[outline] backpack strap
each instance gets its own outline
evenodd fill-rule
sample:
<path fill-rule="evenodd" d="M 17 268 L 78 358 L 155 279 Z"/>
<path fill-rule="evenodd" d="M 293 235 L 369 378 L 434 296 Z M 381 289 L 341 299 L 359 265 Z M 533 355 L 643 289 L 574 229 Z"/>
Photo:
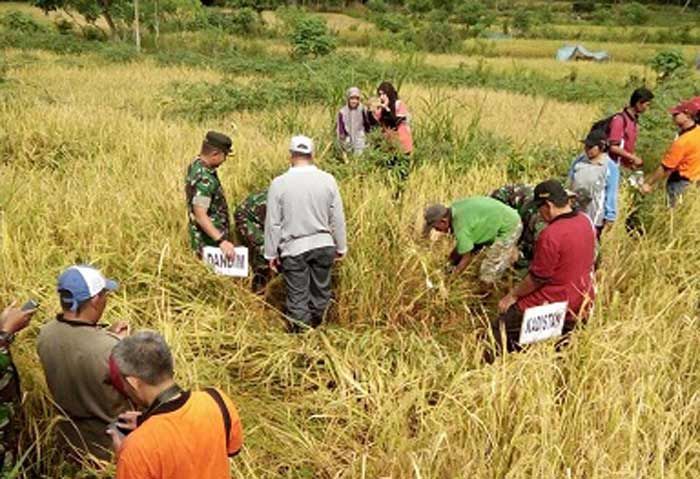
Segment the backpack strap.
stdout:
<path fill-rule="evenodd" d="M 231 428 L 231 419 L 230 414 L 226 405 L 220 393 L 216 389 L 212 388 L 208 388 L 204 391 L 211 396 L 216 403 L 220 410 L 223 418 L 226 436 L 226 446 L 227 452 L 229 445 L 229 440 Z"/>

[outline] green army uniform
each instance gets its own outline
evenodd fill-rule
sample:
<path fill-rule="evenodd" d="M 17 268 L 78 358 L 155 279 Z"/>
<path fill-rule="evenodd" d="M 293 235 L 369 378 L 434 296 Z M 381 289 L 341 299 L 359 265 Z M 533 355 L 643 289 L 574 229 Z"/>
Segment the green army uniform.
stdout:
<path fill-rule="evenodd" d="M 5 346 L 0 346 L 0 477 L 4 477 L 14 468 L 16 459 L 17 447 L 16 415 L 19 409 L 21 397 L 19 377 L 13 363 L 9 349 Z"/>
<path fill-rule="evenodd" d="M 527 267 L 533 257 L 536 240 L 547 225 L 546 221 L 539 214 L 537 205 L 532 202 L 534 195 L 534 188 L 524 184 L 509 184 L 493 191 L 490 196 L 516 210 L 519 214 L 523 223 L 523 232 L 519 242 L 519 246 L 523 258 L 515 264 L 519 267 Z M 577 189 L 571 206 L 578 210 L 584 210 L 591 201 L 589 193 L 584 189 Z"/>
<path fill-rule="evenodd" d="M 547 224 L 539 214 L 538 208 L 532 201 L 534 194 L 534 188 L 528 185 L 522 184 L 510 184 L 502 187 L 492 192 L 490 196 L 507 205 L 516 210 L 520 216 L 523 224 L 523 232 L 519 242 L 519 248 L 525 261 L 523 262 L 519 261 L 517 266 L 523 266 L 533 258 L 536 239 Z"/>
<path fill-rule="evenodd" d="M 253 287 L 257 289 L 266 283 L 270 272 L 268 263 L 264 256 L 264 228 L 266 212 L 267 198 L 267 190 L 261 192 L 257 192 L 250 195 L 236 208 L 234 215 L 236 230 L 244 244 L 249 248 L 249 259 L 253 272 Z"/>
<path fill-rule="evenodd" d="M 185 182 L 185 186 L 188 209 L 189 223 L 188 227 L 191 249 L 199 254 L 204 246 L 217 246 L 217 238 L 211 238 L 200 228 L 195 218 L 193 208 L 195 204 L 207 205 L 207 215 L 217 229 L 223 233 L 224 237 L 228 237 L 230 229 L 229 208 L 219 179 L 215 169 L 205 166 L 200 158 L 196 158 L 188 168 Z"/>

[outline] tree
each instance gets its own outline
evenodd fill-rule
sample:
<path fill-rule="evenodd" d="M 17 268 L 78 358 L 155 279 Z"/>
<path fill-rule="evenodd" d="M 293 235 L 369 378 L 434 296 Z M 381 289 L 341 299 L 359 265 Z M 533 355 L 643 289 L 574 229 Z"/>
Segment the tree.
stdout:
<path fill-rule="evenodd" d="M 311 55 L 316 57 L 326 55 L 332 52 L 336 47 L 335 38 L 331 36 L 323 19 L 315 16 L 303 16 L 294 23 L 290 37 L 293 50 L 293 56 L 300 57 Z"/>

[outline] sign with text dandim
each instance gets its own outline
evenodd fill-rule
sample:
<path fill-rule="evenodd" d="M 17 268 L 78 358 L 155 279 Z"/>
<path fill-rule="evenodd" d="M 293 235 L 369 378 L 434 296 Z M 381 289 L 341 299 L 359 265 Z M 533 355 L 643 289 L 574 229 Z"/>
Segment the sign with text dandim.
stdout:
<path fill-rule="evenodd" d="M 568 302 L 558 302 L 530 308 L 525 311 L 521 328 L 519 343 L 522 345 L 534 343 L 561 336 L 568 307 Z"/>
<path fill-rule="evenodd" d="M 232 259 L 227 258 L 223 253 L 220 248 L 205 246 L 202 251 L 202 256 L 205 263 L 212 267 L 216 274 L 220 275 L 236 277 L 248 277 L 248 248 L 244 247 L 235 247 L 235 257 Z"/>

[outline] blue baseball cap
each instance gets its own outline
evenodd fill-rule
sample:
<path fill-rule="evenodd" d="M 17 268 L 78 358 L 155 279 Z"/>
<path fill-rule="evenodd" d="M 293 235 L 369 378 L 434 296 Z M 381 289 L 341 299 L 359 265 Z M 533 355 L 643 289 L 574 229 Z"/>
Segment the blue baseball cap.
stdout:
<path fill-rule="evenodd" d="M 113 280 L 105 278 L 100 271 L 93 267 L 86 265 L 75 265 L 64 270 L 58 278 L 57 290 L 61 295 L 62 302 L 71 302 L 71 311 L 77 311 L 80 305 L 104 290 L 113 291 L 118 288 L 118 283 Z"/>

